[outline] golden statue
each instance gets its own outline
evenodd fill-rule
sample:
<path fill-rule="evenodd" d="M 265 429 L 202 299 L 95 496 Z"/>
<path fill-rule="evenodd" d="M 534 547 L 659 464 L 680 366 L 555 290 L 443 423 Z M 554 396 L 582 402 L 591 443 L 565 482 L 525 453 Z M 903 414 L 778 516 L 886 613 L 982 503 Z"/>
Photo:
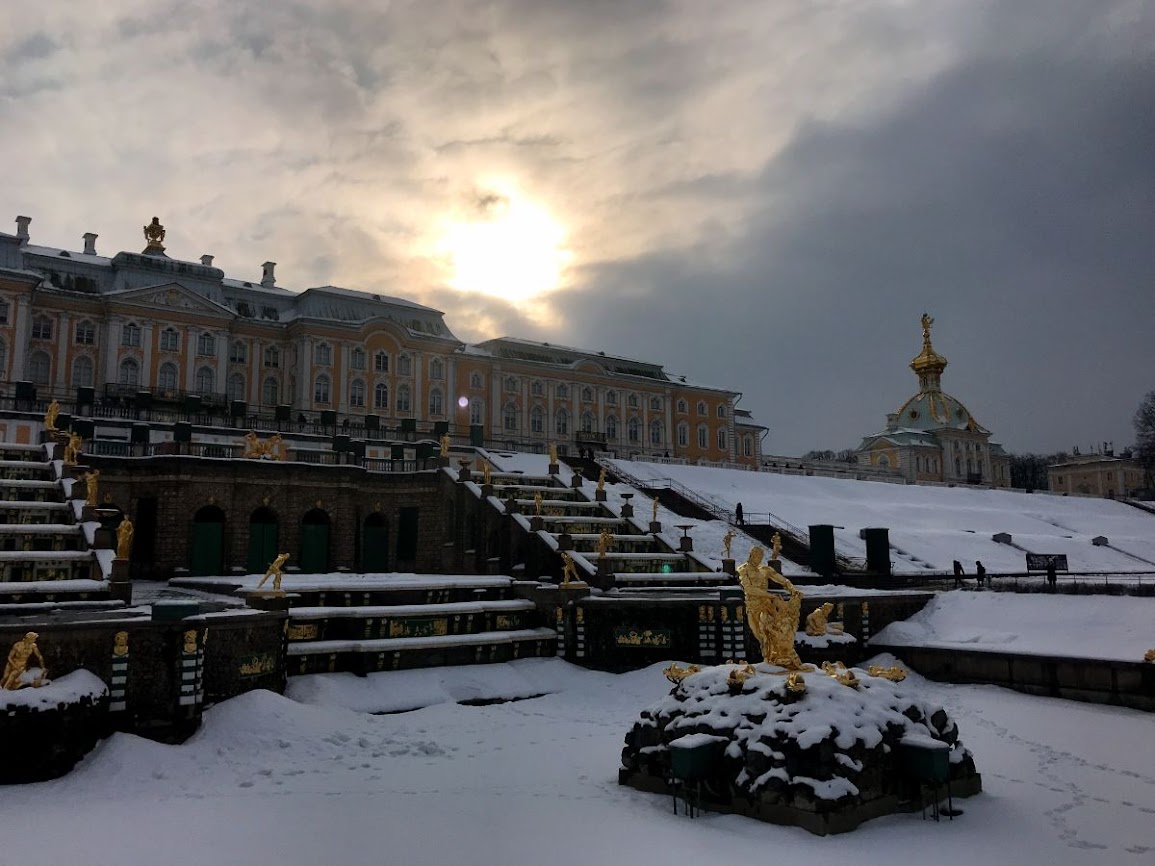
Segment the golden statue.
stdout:
<path fill-rule="evenodd" d="M 42 685 L 47 673 L 44 660 L 36 644 L 38 634 L 30 631 L 23 638 L 14 643 L 8 655 L 6 664 L 0 684 L 0 688 L 8 690 L 16 690 L 28 684 L 21 681 L 28 668 L 29 661 L 34 658 L 39 663 L 40 673 L 30 685 L 35 688 Z"/>
<path fill-rule="evenodd" d="M 755 668 L 747 662 L 744 666 L 732 668 L 729 673 L 727 680 L 730 685 L 741 685 L 748 679 L 757 673 Z"/>
<path fill-rule="evenodd" d="M 279 432 L 274 434 L 263 444 L 262 453 L 263 456 L 268 456 L 275 460 L 285 460 L 287 456 L 287 449 L 283 440 Z"/>
<path fill-rule="evenodd" d="M 44 423 L 46 431 L 50 433 L 57 433 L 56 420 L 59 414 L 60 408 L 58 401 L 53 399 L 47 408 L 44 418 Z"/>
<path fill-rule="evenodd" d="M 659 502 L 656 496 L 652 499 L 652 515 L 651 522 L 657 522 L 658 518 L 658 514 Z"/>
<path fill-rule="evenodd" d="M 446 433 L 440 437 L 440 457 L 446 457 L 449 455 L 450 445 L 450 436 Z"/>
<path fill-rule="evenodd" d="M 734 538 L 736 538 L 737 532 L 730 528 L 723 537 L 724 559 L 731 559 L 731 545 Z"/>
<path fill-rule="evenodd" d="M 765 662 L 793 671 L 810 669 L 803 665 L 795 649 L 795 637 L 799 619 L 802 595 L 791 582 L 770 566 L 762 564 L 764 550 L 760 545 L 751 549 L 747 561 L 737 568 L 739 582 L 744 592 L 749 626 L 759 643 Z M 768 590 L 771 581 L 789 592 L 788 598 L 784 599 Z"/>
<path fill-rule="evenodd" d="M 796 694 L 800 694 L 805 692 L 807 688 L 803 675 L 799 672 L 792 672 L 787 675 L 786 685 L 787 691 Z"/>
<path fill-rule="evenodd" d="M 254 431 L 250 431 L 244 436 L 245 448 L 242 456 L 247 459 L 251 459 L 259 457 L 262 452 L 262 446 L 258 437 Z"/>
<path fill-rule="evenodd" d="M 702 666 L 692 664 L 685 668 L 680 667 L 676 662 L 672 662 L 663 672 L 667 679 L 676 684 L 687 677 L 700 671 Z"/>
<path fill-rule="evenodd" d="M 535 493 L 534 498 L 534 515 L 539 517 L 542 515 L 543 497 L 540 491 Z"/>
<path fill-rule="evenodd" d="M 183 652 L 186 654 L 193 654 L 197 652 L 196 640 L 197 636 L 196 631 L 190 629 L 183 632 Z"/>
<path fill-rule="evenodd" d="M 551 442 L 548 447 L 549 458 L 549 462 L 552 466 L 558 464 L 558 457 L 556 444 Z"/>
<path fill-rule="evenodd" d="M 75 464 L 78 460 L 79 455 L 83 446 L 83 441 L 82 437 L 75 433 L 70 433 L 64 450 L 64 463 L 70 465 Z"/>
<path fill-rule="evenodd" d="M 561 554 L 563 561 L 563 572 L 561 585 L 564 587 L 570 585 L 571 581 L 576 582 L 581 582 L 577 570 L 576 565 L 570 553 L 563 551 Z"/>
<path fill-rule="evenodd" d="M 812 611 L 806 618 L 805 633 L 810 636 L 823 636 L 830 632 L 837 634 L 843 634 L 841 625 L 828 623 L 828 618 L 834 607 L 833 603 L 827 602 Z"/>
<path fill-rule="evenodd" d="M 597 550 L 599 560 L 604 559 L 611 546 L 613 539 L 613 533 L 608 529 L 603 529 L 599 536 Z"/>
<path fill-rule="evenodd" d="M 94 507 L 99 503 L 98 492 L 98 482 L 101 473 L 99 469 L 91 470 L 83 477 L 86 483 L 86 500 L 89 505 Z"/>
<path fill-rule="evenodd" d="M 605 488 L 606 478 L 606 471 L 605 467 L 601 467 L 597 483 L 596 490 L 604 492 Z"/>
<path fill-rule="evenodd" d="M 1144 662 L 1155 662 L 1155 648 L 1147 651 L 1144 656 Z"/>
<path fill-rule="evenodd" d="M 483 464 L 482 469 L 483 481 L 484 485 L 491 485 L 491 466 L 488 461 Z"/>
<path fill-rule="evenodd" d="M 133 544 L 134 532 L 134 526 L 128 515 L 124 515 L 116 531 L 117 539 L 116 559 L 123 560 L 130 559 Z"/>
<path fill-rule="evenodd" d="M 781 537 L 780 533 L 776 531 L 772 537 L 772 548 L 771 557 L 772 561 L 780 561 L 781 557 Z"/>
<path fill-rule="evenodd" d="M 903 668 L 897 665 L 886 667 L 879 665 L 870 665 L 867 671 L 870 676 L 884 678 L 892 681 L 899 682 L 905 679 L 907 675 L 907 671 Z"/>
<path fill-rule="evenodd" d="M 931 343 L 930 332 L 935 320 L 924 312 L 922 315 L 920 320 L 923 333 L 924 347 L 929 348 Z"/>
<path fill-rule="evenodd" d="M 162 243 L 165 237 L 166 233 L 163 225 L 159 223 L 159 218 L 154 216 L 150 224 L 143 227 L 143 232 L 147 242 L 146 250 L 153 250 L 163 252 L 165 248 Z"/>
<path fill-rule="evenodd" d="M 129 650 L 128 643 L 129 636 L 127 631 L 117 631 L 114 636 L 113 656 L 122 657 L 128 654 Z"/>
<path fill-rule="evenodd" d="M 833 663 L 825 661 L 822 665 L 822 670 L 829 676 L 835 679 L 841 684 L 851 687 L 857 688 L 859 684 L 856 675 L 841 662 Z"/>
<path fill-rule="evenodd" d="M 269 578 L 273 577 L 273 585 L 272 589 L 274 593 L 283 593 L 281 586 L 282 580 L 282 570 L 284 565 L 290 557 L 290 553 L 280 553 L 270 564 L 264 576 L 255 589 L 260 589 Z"/>

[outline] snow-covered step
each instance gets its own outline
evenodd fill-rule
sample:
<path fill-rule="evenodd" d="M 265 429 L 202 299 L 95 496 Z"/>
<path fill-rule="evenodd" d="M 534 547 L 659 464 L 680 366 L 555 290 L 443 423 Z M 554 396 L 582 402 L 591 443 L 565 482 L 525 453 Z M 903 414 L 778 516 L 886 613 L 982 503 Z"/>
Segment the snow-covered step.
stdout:
<path fill-rule="evenodd" d="M 0 536 L 13 535 L 55 535 L 78 536 L 82 534 L 82 528 L 75 524 L 51 524 L 47 523 L 35 524 L 22 524 L 0 523 Z"/>
<path fill-rule="evenodd" d="M 614 583 L 619 587 L 638 586 L 687 585 L 710 586 L 726 585 L 735 583 L 735 577 L 723 572 L 706 572 L 674 572 L 664 573 L 660 572 L 640 573 L 614 572 Z"/>
<path fill-rule="evenodd" d="M 396 639 L 432 636 L 474 635 L 480 633 L 520 630 L 539 624 L 540 618 L 532 601 L 514 599 L 482 602 L 346 607 L 299 607 L 291 609 L 288 637 L 291 642 L 306 641 Z"/>
<path fill-rule="evenodd" d="M 0 604 L 51 603 L 61 601 L 83 601 L 106 600 L 110 598 L 109 586 L 107 582 L 90 579 L 64 579 L 60 580 L 45 580 L 23 581 L 8 583 L 0 582 Z"/>
<path fill-rule="evenodd" d="M 20 489 L 51 490 L 60 491 L 61 489 L 59 482 L 51 480 L 8 478 L 0 477 L 0 489 Z"/>
<path fill-rule="evenodd" d="M 293 607 L 356 607 L 372 605 L 414 604 L 429 604 L 499 600 L 508 597 L 513 581 L 509 576 L 412 575 L 354 575 L 337 573 L 324 575 L 283 575 L 282 588 L 290 594 Z M 263 575 L 257 574 L 235 577 L 184 577 L 171 580 L 170 585 L 230 594 L 238 590 L 255 589 Z"/>

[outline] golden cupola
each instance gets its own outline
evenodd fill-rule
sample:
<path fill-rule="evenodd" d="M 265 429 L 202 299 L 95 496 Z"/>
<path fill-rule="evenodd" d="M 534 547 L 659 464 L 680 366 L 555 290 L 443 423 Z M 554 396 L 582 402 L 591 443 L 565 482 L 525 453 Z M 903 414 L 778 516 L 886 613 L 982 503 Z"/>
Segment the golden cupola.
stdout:
<path fill-rule="evenodd" d="M 911 361 L 910 366 L 919 378 L 920 391 L 941 391 L 941 375 L 948 363 L 947 359 L 935 352 L 931 343 L 930 330 L 934 323 L 934 319 L 924 312 L 921 318 L 921 322 L 923 333 L 923 343 L 922 352 Z"/>

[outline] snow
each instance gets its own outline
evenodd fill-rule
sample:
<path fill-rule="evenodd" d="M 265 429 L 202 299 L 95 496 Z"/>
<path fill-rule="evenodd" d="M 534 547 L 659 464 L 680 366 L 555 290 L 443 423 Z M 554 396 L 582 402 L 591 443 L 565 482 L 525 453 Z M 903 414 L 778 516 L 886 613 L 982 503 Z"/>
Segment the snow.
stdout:
<path fill-rule="evenodd" d="M 31 707 L 38 710 L 54 709 L 61 704 L 74 704 L 86 697 L 95 699 L 107 693 L 108 689 L 100 678 L 87 670 L 79 669 L 53 680 L 38 688 L 24 688 L 12 691 L 0 689 L 0 712 L 9 712 L 18 707 Z M 22 679 L 28 679 L 35 669 L 29 669 Z"/>
<path fill-rule="evenodd" d="M 976 863 L 1069 866 L 1104 864 L 1148 866 L 1155 857 L 1155 750 L 1150 749 L 1150 713 L 1027 696 L 991 687 L 923 684 L 927 701 L 943 705 L 955 720 L 984 777 L 985 794 L 956 803 L 965 813 L 949 822 L 922 821 L 917 813 L 878 818 L 849 835 L 823 838 L 741 817 L 707 813 L 695 820 L 673 815 L 670 798 L 621 787 L 615 782 L 624 735 L 642 707 L 659 700 L 670 688 L 658 666 L 619 676 L 583 671 L 558 660 L 534 660 L 503 665 L 496 691 L 510 670 L 530 681 L 523 688 L 553 692 L 539 698 L 489 706 L 460 706 L 444 698 L 457 674 L 436 670 L 355 679 L 342 674 L 309 680 L 340 683 L 308 705 L 266 692 L 253 692 L 208 710 L 202 730 L 183 746 L 170 746 L 116 733 L 65 779 L 9 790 L 0 809 L 1 862 L 56 866 L 76 863 L 184 866 L 235 862 L 251 866 L 431 864 L 586 866 L 591 863 L 758 863 L 848 862 L 863 866 L 892 866 L 928 858 L 941 866 L 972 866 Z M 439 701 L 416 712 L 373 717 L 328 703 L 334 692 L 356 701 L 359 683 L 366 703 L 394 691 L 425 692 Z M 479 669 L 469 697 L 485 697 L 485 675 Z"/>
<path fill-rule="evenodd" d="M 297 591 L 362 591 L 396 589 L 415 590 L 427 589 L 466 588 L 483 589 L 509 586 L 512 579 L 507 576 L 420 575 L 407 573 L 336 573 L 303 575 L 284 573 L 281 586 L 286 592 Z M 181 578 L 171 581 L 177 586 L 187 583 L 199 586 L 217 585 L 224 589 L 235 587 L 246 589 L 256 589 L 262 578 L 262 574 Z M 271 581 L 266 583 L 264 589 L 269 587 Z"/>
<path fill-rule="evenodd" d="M 892 622 L 872 637 L 870 644 L 885 646 L 920 646 L 1114 660 L 1141 661 L 1145 652 L 1155 645 L 1155 598 L 1090 595 L 1085 596 L 975 592 L 938 593 L 921 611 L 905 621 Z"/>

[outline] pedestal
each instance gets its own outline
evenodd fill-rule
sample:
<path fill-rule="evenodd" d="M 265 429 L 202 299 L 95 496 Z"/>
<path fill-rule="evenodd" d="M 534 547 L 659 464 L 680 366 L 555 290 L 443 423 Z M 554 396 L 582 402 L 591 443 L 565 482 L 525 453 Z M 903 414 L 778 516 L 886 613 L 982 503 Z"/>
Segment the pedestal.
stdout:
<path fill-rule="evenodd" d="M 722 561 L 723 572 L 732 575 L 736 575 L 736 561 L 731 558 L 724 558 Z"/>
<path fill-rule="evenodd" d="M 679 541 L 679 551 L 686 553 L 692 552 L 693 548 L 693 542 L 692 538 L 685 534 Z"/>
<path fill-rule="evenodd" d="M 506 514 L 513 514 L 519 512 L 519 505 L 516 499 L 511 497 L 504 502 L 504 509 Z"/>
<path fill-rule="evenodd" d="M 631 503 L 625 501 L 621 508 L 621 518 L 632 518 L 634 514 L 634 509 Z"/>
<path fill-rule="evenodd" d="M 440 468 L 441 467 L 450 467 L 450 460 L 449 456 L 438 456 L 435 460 L 435 465 Z"/>
<path fill-rule="evenodd" d="M 558 550 L 573 550 L 573 540 L 571 535 L 567 532 L 558 535 Z"/>
<path fill-rule="evenodd" d="M 584 596 L 589 594 L 589 585 L 584 581 L 575 581 L 571 580 L 568 584 L 559 584 L 558 589 L 566 594 L 571 593 L 575 595 L 567 595 L 564 601 L 570 601 L 578 597 Z"/>
<path fill-rule="evenodd" d="M 127 605 L 131 605 L 132 599 L 132 584 L 131 580 L 117 580 L 112 579 L 108 580 L 110 597 Z"/>
<path fill-rule="evenodd" d="M 542 516 L 535 515 L 530 518 L 530 529 L 535 532 L 544 530 L 544 522 Z"/>
<path fill-rule="evenodd" d="M 607 501 L 607 495 L 605 489 L 596 489 L 595 492 L 595 502 L 603 502 Z"/>
<path fill-rule="evenodd" d="M 237 592 L 244 597 L 248 606 L 255 609 L 274 612 L 287 612 L 291 606 L 291 600 L 301 596 L 296 593 L 288 593 L 283 591 L 267 590 L 241 590 Z"/>
<path fill-rule="evenodd" d="M 458 482 L 466 482 L 471 480 L 471 472 L 469 467 L 462 467 L 459 469 L 458 478 Z"/>
<path fill-rule="evenodd" d="M 560 467 L 558 463 L 552 463 L 552 462 L 548 464 L 548 475 L 558 475 L 560 472 Z"/>
<path fill-rule="evenodd" d="M 662 525 L 660 521 L 651 521 L 649 524 L 649 532 L 655 534 L 661 533 L 662 529 Z"/>
<path fill-rule="evenodd" d="M 605 558 L 599 558 L 597 561 L 597 573 L 599 577 L 603 577 L 613 573 L 609 567 Z"/>
<path fill-rule="evenodd" d="M 575 471 L 571 479 L 571 487 L 574 489 L 582 488 L 583 484 L 583 477 L 580 471 Z"/>
<path fill-rule="evenodd" d="M 494 488 L 492 484 L 482 484 L 481 487 L 482 495 L 488 497 L 494 495 Z"/>

